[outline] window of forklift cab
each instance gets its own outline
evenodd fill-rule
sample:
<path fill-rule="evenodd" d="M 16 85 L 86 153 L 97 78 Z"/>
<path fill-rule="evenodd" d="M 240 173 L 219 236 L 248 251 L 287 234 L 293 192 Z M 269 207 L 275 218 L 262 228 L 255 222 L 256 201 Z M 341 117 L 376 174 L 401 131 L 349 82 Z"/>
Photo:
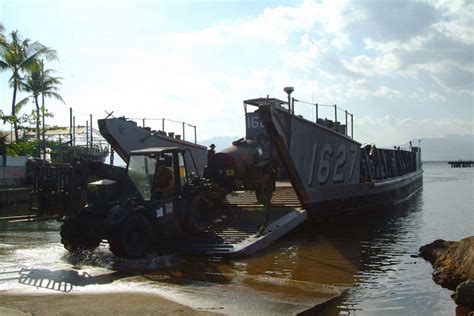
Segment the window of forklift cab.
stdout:
<path fill-rule="evenodd" d="M 128 174 L 130 178 L 135 185 L 137 189 L 142 196 L 144 200 L 149 200 L 151 197 L 151 187 L 153 180 L 153 176 L 155 172 L 156 159 L 154 155 L 131 155 L 128 166 Z"/>
<path fill-rule="evenodd" d="M 160 197 L 164 197 L 167 195 L 171 195 L 175 190 L 175 181 L 174 166 L 173 153 L 161 153 L 158 158 L 157 162 L 155 178 L 153 186 L 155 192 L 160 194 Z"/>
<path fill-rule="evenodd" d="M 159 157 L 157 162 L 158 166 L 162 166 L 166 167 L 172 171 L 173 169 L 173 154 L 171 153 L 161 153 L 159 156 Z"/>
<path fill-rule="evenodd" d="M 178 153 L 179 169 L 179 174 L 181 185 L 183 186 L 188 184 L 185 161 L 184 160 L 183 153 L 179 152 L 181 153 Z"/>

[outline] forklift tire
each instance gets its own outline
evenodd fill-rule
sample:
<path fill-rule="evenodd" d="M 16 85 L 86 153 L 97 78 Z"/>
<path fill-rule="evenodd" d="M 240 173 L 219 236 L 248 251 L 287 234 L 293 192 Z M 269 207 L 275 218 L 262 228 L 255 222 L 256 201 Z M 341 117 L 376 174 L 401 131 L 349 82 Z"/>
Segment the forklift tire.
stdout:
<path fill-rule="evenodd" d="M 101 241 L 101 239 L 96 228 L 93 223 L 85 219 L 77 218 L 71 219 L 66 219 L 62 225 L 60 234 L 61 236 L 61 242 L 68 251 L 73 253 L 84 250 L 88 250 L 90 251 L 98 247 Z"/>
<path fill-rule="evenodd" d="M 128 258 L 136 258 L 143 257 L 151 248 L 153 241 L 153 230 L 151 224 L 143 215 L 137 214 L 132 214 L 124 219 L 121 223 L 112 228 L 111 235 L 109 239 L 110 249 L 117 257 Z"/>
<path fill-rule="evenodd" d="M 267 173 L 262 174 L 262 178 L 260 182 L 257 186 L 255 192 L 257 200 L 260 204 L 269 205 L 271 201 L 273 194 L 275 183 L 274 179 L 271 174 Z"/>
<path fill-rule="evenodd" d="M 214 212 L 211 204 L 209 200 L 202 194 L 197 194 L 191 201 L 190 206 L 185 218 L 183 225 L 184 230 L 188 232 L 195 233 L 200 233 L 205 231 L 212 223 L 215 218 Z"/>

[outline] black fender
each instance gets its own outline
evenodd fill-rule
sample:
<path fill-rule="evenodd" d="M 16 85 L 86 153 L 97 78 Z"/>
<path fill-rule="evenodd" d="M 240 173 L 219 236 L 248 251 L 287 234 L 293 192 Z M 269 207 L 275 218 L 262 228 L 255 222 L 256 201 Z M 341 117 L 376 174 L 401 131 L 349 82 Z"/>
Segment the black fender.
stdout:
<path fill-rule="evenodd" d="M 142 206 L 136 207 L 131 209 L 118 206 L 115 206 L 108 211 L 107 216 L 105 220 L 105 224 L 108 225 L 117 225 L 123 222 L 129 215 L 133 213 L 137 213 L 145 215 L 147 209 Z"/>

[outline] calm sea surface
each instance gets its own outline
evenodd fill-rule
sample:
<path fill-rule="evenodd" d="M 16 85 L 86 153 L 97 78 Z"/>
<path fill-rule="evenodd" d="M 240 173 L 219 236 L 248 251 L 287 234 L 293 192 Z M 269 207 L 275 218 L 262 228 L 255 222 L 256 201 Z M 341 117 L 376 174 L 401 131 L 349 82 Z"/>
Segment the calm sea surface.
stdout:
<path fill-rule="evenodd" d="M 60 224 L 56 222 L 12 223 L 0 222 L 0 290 L 75 292 L 125 290 L 155 291 L 166 297 L 202 310 L 227 313 L 266 314 L 287 313 L 316 304 L 319 298 L 329 297 L 332 287 L 349 287 L 346 292 L 326 307 L 323 314 L 388 315 L 453 315 L 455 307 L 448 291 L 435 284 L 431 278 L 432 266 L 417 256 L 419 247 L 436 239 L 457 240 L 474 234 L 474 168 L 452 169 L 444 165 L 424 165 L 424 189 L 406 203 L 395 208 L 372 213 L 317 223 L 306 223 L 258 255 L 242 259 L 230 259 L 215 257 L 166 256 L 162 257 L 151 256 L 140 260 L 123 260 L 115 258 L 104 245 L 93 253 L 78 257 L 69 255 L 60 244 L 59 230 Z"/>

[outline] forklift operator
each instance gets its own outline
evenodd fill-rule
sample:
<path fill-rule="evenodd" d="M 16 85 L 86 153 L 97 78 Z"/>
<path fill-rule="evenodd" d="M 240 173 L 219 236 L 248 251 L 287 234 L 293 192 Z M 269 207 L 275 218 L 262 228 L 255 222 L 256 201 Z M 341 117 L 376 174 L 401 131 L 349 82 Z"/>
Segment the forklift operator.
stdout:
<path fill-rule="evenodd" d="M 174 174 L 167 165 L 172 163 L 165 160 L 165 162 L 161 161 L 158 161 L 158 169 L 155 175 L 155 192 L 159 194 L 158 197 L 161 198 L 171 196 L 174 194 L 175 186 Z"/>

